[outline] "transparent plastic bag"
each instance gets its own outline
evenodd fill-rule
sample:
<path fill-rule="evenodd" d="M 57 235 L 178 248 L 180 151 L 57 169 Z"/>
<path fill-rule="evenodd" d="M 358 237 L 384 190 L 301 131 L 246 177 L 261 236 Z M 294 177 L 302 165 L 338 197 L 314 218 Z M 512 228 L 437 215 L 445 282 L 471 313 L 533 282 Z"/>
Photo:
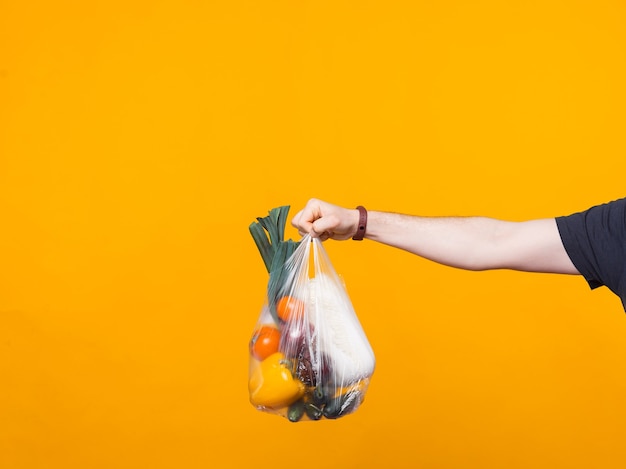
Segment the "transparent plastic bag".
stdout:
<path fill-rule="evenodd" d="M 334 419 L 353 413 L 362 403 L 375 367 L 374 353 L 354 310 L 342 280 L 335 271 L 321 241 L 306 234 L 299 242 L 283 241 L 285 219 L 289 207 L 280 207 L 271 211 L 269 217 L 259 218 L 250 228 L 270 275 L 266 297 L 250 341 L 249 391 L 250 401 L 258 410 L 286 417 L 293 422 L 311 420 Z"/>

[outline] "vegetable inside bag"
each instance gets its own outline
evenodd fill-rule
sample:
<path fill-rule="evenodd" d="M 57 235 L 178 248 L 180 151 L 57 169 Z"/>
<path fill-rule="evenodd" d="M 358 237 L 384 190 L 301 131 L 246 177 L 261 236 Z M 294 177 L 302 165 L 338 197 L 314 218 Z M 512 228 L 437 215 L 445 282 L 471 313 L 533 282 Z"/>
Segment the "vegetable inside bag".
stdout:
<path fill-rule="evenodd" d="M 333 267 L 321 241 L 306 234 L 299 243 L 283 241 L 278 229 L 268 252 L 274 253 L 269 269 L 268 295 L 250 341 L 249 393 L 251 403 L 259 410 L 283 416 L 293 422 L 309 420 L 334 419 L 353 413 L 362 403 L 375 367 L 374 353 L 362 328 L 343 283 Z M 252 231 L 258 246 L 265 241 Z M 272 220 L 268 217 L 259 221 L 261 225 L 268 225 Z"/>

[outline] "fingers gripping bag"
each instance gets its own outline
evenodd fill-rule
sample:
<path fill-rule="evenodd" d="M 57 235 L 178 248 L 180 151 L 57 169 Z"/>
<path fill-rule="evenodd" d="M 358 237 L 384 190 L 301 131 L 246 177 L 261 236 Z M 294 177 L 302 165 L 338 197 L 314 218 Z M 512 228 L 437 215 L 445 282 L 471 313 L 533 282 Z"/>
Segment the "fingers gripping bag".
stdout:
<path fill-rule="evenodd" d="M 375 367 L 375 356 L 356 314 L 343 282 L 334 269 L 320 239 L 305 235 L 300 241 L 284 240 L 284 230 L 289 206 L 272 209 L 267 217 L 260 217 L 250 225 L 250 231 L 259 250 L 269 274 L 266 298 L 249 343 L 249 395 L 251 404 L 261 411 L 285 417 L 292 422 L 339 418 L 354 412 L 362 403 Z"/>

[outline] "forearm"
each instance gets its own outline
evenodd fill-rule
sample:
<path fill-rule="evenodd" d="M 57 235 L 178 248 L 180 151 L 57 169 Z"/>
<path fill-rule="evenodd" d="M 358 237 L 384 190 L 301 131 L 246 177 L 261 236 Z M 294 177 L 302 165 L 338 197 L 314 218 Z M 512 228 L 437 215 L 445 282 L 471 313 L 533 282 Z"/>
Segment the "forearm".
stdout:
<path fill-rule="evenodd" d="M 370 211 L 369 215 L 366 235 L 368 239 L 401 249 L 442 264 L 469 270 L 508 269 L 542 272 L 569 273 L 577 273 L 562 245 L 554 219 L 535 220 L 524 222 L 512 222 L 483 217 L 422 217 L 391 213 Z"/>

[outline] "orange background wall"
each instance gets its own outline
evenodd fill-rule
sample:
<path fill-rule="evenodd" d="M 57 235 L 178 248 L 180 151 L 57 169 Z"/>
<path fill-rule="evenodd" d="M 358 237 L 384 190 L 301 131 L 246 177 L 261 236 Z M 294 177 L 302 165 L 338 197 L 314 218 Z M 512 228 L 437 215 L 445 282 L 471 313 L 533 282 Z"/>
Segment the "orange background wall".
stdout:
<path fill-rule="evenodd" d="M 377 367 L 365 402 L 357 413 L 339 420 L 292 424 L 280 417 L 259 413 L 247 401 L 247 343 L 262 305 L 267 276 L 247 226 L 276 205 L 292 205 L 292 216 L 311 196 L 346 205 L 431 215 L 485 215 L 515 220 L 565 214 L 624 195 L 626 100 L 626 4 L 618 1 L 407 1 L 387 2 L 357 1 L 34 1 L 0 0 L 0 465 L 3 469 L 293 467 L 496 468 L 623 468 L 626 461 L 626 317 L 618 299 L 605 289 L 591 292 L 581 278 L 502 272 L 473 273 L 447 268 L 374 243 L 325 242 L 336 269 L 342 276 L 377 357 Z"/>

